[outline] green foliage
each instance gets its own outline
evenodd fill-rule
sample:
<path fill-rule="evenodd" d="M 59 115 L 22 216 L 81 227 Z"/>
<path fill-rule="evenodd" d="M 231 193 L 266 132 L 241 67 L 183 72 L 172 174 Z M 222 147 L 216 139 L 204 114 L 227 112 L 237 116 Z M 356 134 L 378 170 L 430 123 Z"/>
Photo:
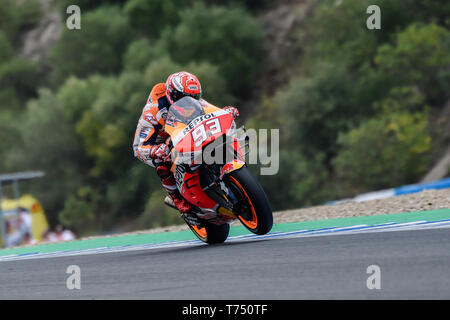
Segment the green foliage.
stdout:
<path fill-rule="evenodd" d="M 13 48 L 5 33 L 1 30 L 0 31 L 0 64 L 1 64 L 8 60 L 12 58 L 13 54 Z"/>
<path fill-rule="evenodd" d="M 115 173 L 119 174 L 124 168 L 120 165 L 124 163 L 123 158 L 130 155 L 129 152 L 133 138 L 136 125 L 139 114 L 138 110 L 142 108 L 145 101 L 145 87 L 139 74 L 135 73 L 124 73 L 118 78 L 89 79 L 92 81 L 98 81 L 99 85 L 95 99 L 91 104 L 89 109 L 84 112 L 76 124 L 76 132 L 82 138 L 84 147 L 87 155 L 92 158 L 95 164 L 91 169 L 90 174 L 94 177 L 98 177 L 107 173 Z M 125 162 L 129 164 L 130 160 Z"/>
<path fill-rule="evenodd" d="M 450 65 L 450 33 L 447 29 L 433 23 L 428 25 L 416 24 L 411 25 L 403 31 L 397 34 L 395 41 L 395 45 L 387 44 L 379 47 L 375 61 L 383 71 L 384 70 L 400 84 L 410 85 L 415 83 L 419 85 L 422 91 L 427 93 L 428 96 L 435 101 L 442 101 L 449 97 L 449 75 L 448 68 Z M 444 73 L 439 72 L 444 71 L 447 77 L 443 77 Z"/>
<path fill-rule="evenodd" d="M 123 172 L 108 184 L 105 191 L 105 196 L 102 200 L 101 205 L 96 211 L 105 213 L 103 219 L 106 226 L 116 224 L 118 219 L 132 220 L 137 218 L 139 214 L 143 212 L 149 195 L 152 191 L 161 189 L 161 182 L 155 171 L 136 160 L 132 155 L 131 150 L 126 153 L 130 162 L 127 167 L 123 169 Z"/>
<path fill-rule="evenodd" d="M 450 14 L 450 7 L 449 3 L 444 4 L 431 0 L 405 0 L 401 1 L 381 0 L 349 0 L 337 2 L 333 0 L 320 1 L 314 13 L 309 19 L 305 28 L 300 34 L 305 41 L 313 41 L 315 45 L 306 47 L 313 54 L 322 57 L 333 57 L 333 55 L 351 55 L 356 63 L 367 62 L 376 50 L 378 45 L 389 42 L 394 34 L 411 24 L 419 22 L 428 23 L 435 21 L 437 17 L 441 17 Z M 377 5 L 381 8 L 382 31 L 374 31 L 366 29 L 366 20 L 369 15 L 365 12 L 369 5 Z M 444 19 L 437 19 L 439 24 L 444 24 Z"/>
<path fill-rule="evenodd" d="M 0 158 L 0 168 L 6 171 L 14 169 L 14 163 L 11 163 L 9 157 L 5 156 L 10 152 L 11 146 L 11 141 L 17 141 L 19 135 L 14 118 L 10 113 L 4 112 L 0 112 L 0 124 L 1 122 L 0 131 L 0 154 L 2 155 Z"/>
<path fill-rule="evenodd" d="M 181 218 L 180 214 L 175 210 L 167 206 L 163 203 L 163 199 L 168 193 L 161 189 L 152 193 L 149 199 L 146 204 L 144 212 L 139 216 L 138 223 L 140 228 L 151 228 L 160 227 L 178 224 L 183 224 L 184 222 Z"/>
<path fill-rule="evenodd" d="M 329 196 L 333 194 L 333 181 L 346 186 L 338 192 L 340 196 L 347 196 L 356 190 L 363 191 L 409 182 L 416 182 L 427 167 L 432 152 L 428 127 L 428 107 L 441 108 L 449 98 L 447 90 L 450 86 L 449 61 L 449 32 L 441 18 L 430 23 L 430 16 L 443 16 L 429 1 L 363 1 L 351 0 L 338 3 L 330 0 L 319 3 L 299 35 L 304 54 L 299 74 L 292 78 L 286 86 L 278 89 L 274 97 L 265 99 L 259 114 L 250 123 L 260 125 L 280 127 L 281 137 L 281 150 L 293 148 L 302 154 L 303 164 L 315 161 L 320 154 L 324 175 L 332 180 L 331 184 L 315 184 L 315 195 L 324 192 Z M 365 11 L 369 4 L 378 4 L 382 11 L 382 32 L 370 31 L 365 26 L 367 17 Z M 285 165 L 290 168 L 289 174 L 280 171 L 280 176 L 285 178 L 303 173 L 289 158 Z M 289 181 L 288 185 L 302 194 L 302 186 L 307 186 L 306 182 Z M 282 186 L 275 183 L 265 183 L 266 189 L 275 191 Z M 419 9 L 432 10 L 434 14 L 423 15 Z M 334 170 L 339 175 L 334 178 Z M 281 198 L 274 203 L 282 203 Z"/>
<path fill-rule="evenodd" d="M 243 5 L 249 9 L 254 10 L 258 10 L 258 11 L 269 7 L 267 6 L 273 2 L 269 0 L 208 0 L 208 3 L 213 4 L 222 5 L 226 5 L 232 7 L 236 6 Z"/>
<path fill-rule="evenodd" d="M 72 0 L 59 0 L 54 4 L 56 5 L 60 8 L 63 15 L 66 14 L 66 10 L 68 6 L 73 5 L 78 5 L 80 8 L 81 12 L 90 11 L 99 7 L 107 5 L 118 5 L 122 6 L 129 0 L 76 0 L 76 3 Z"/>
<path fill-rule="evenodd" d="M 225 78 L 232 93 L 241 97 L 248 97 L 249 90 L 253 85 L 262 53 L 262 47 L 263 31 L 257 20 L 241 8 L 209 7 L 200 2 L 196 2 L 192 7 L 181 12 L 179 24 L 170 32 L 165 32 L 163 36 L 167 47 L 175 61 L 185 65 L 192 61 L 198 62 L 206 61 L 219 66 L 221 73 L 221 77 Z"/>
<path fill-rule="evenodd" d="M 80 199 L 73 195 L 69 195 L 66 201 L 65 201 L 63 210 L 60 213 L 58 217 L 60 222 L 66 226 L 73 229 L 76 233 L 86 233 L 86 229 L 88 230 L 92 228 L 92 225 L 95 220 L 93 211 L 93 207 L 90 201 L 86 200 Z"/>
<path fill-rule="evenodd" d="M 28 29 L 38 23 L 42 15 L 41 9 L 38 2 L 33 0 L 16 1 L 14 0 L 0 0 L 0 30 L 3 30 L 11 41 L 17 42 L 19 31 Z"/>
<path fill-rule="evenodd" d="M 232 105 L 236 102 L 236 98 L 232 95 L 231 90 L 227 85 L 226 80 L 222 77 L 218 66 L 212 64 L 207 62 L 194 62 L 187 65 L 184 69 L 196 75 L 202 84 L 202 97 L 209 102 L 220 107 L 227 105 Z"/>
<path fill-rule="evenodd" d="M 166 52 L 164 46 L 161 46 L 162 42 L 152 43 L 146 38 L 142 38 L 131 43 L 128 47 L 123 59 L 123 65 L 125 70 L 140 71 L 145 69 L 150 62 L 157 60 L 166 55 Z"/>
<path fill-rule="evenodd" d="M 427 111 L 428 107 L 425 103 L 425 95 L 419 91 L 417 87 L 411 87 L 405 86 L 403 87 L 396 87 L 391 89 L 388 96 L 384 99 L 374 104 L 374 108 L 380 112 L 388 113 L 403 112 L 420 112 L 425 110 Z"/>
<path fill-rule="evenodd" d="M 21 58 L 14 58 L 0 65 L 0 97 L 4 90 L 9 90 L 14 93 L 16 97 L 20 97 L 22 101 L 32 97 L 36 94 L 36 82 L 38 81 L 39 75 L 38 67 L 37 63 Z M 6 107 L 22 107 L 13 104 L 9 106 L 5 104 Z"/>
<path fill-rule="evenodd" d="M 12 46 L 5 33 L 0 29 L 0 90 L 0 110 L 10 109 L 9 110 L 14 109 L 19 106 L 19 99 L 13 84 L 8 81 L 11 75 L 11 61 L 13 58 L 14 51 Z"/>
<path fill-rule="evenodd" d="M 34 0 L 25 0 L 21 1 L 14 1 L 16 7 L 15 9 L 15 13 L 18 19 L 19 24 L 18 27 L 22 30 L 29 29 L 37 24 L 40 20 L 43 15 L 43 13 L 39 3 Z"/>
<path fill-rule="evenodd" d="M 377 41 L 375 32 L 369 33 L 365 25 L 367 17 L 365 13 L 367 7 L 371 4 L 376 4 L 381 1 L 356 0 L 342 1 L 337 7 L 334 0 L 326 0 L 319 4 L 314 15 L 310 19 L 305 29 L 300 34 L 300 41 L 303 43 L 313 42 L 313 45 L 306 46 L 306 56 L 310 59 L 331 59 L 341 61 L 353 66 L 357 66 L 363 62 L 367 61 L 376 49 Z M 385 11 L 383 8 L 383 18 Z"/>
<path fill-rule="evenodd" d="M 36 84 L 39 74 L 37 64 L 21 57 L 15 56 L 14 47 L 18 45 L 18 33 L 31 27 L 38 22 L 40 15 L 40 9 L 38 4 L 33 1 L 28 1 L 16 2 L 8 0 L 0 0 L 0 109 L 5 109 L 14 110 L 22 107 L 26 100 L 36 95 Z"/>
<path fill-rule="evenodd" d="M 145 34 L 153 38 L 157 37 L 166 26 L 175 25 L 179 18 L 179 12 L 188 4 L 186 0 L 173 0 L 169 1 L 165 0 L 154 0 L 150 1 L 144 0 L 129 0 L 124 7 L 124 11 L 133 27 Z"/>
<path fill-rule="evenodd" d="M 416 182 L 418 177 L 424 173 L 428 166 L 430 146 L 431 139 L 426 129 L 428 116 L 424 113 L 393 112 L 395 113 L 386 113 L 365 122 L 358 127 L 345 134 L 340 135 L 338 140 L 342 148 L 339 154 L 334 161 L 337 173 L 344 178 L 349 180 L 353 185 L 365 189 L 378 189 Z"/>
<path fill-rule="evenodd" d="M 266 176 L 259 175 L 259 168 L 250 165 L 252 171 L 262 185 L 268 197 L 271 204 L 276 206 L 277 210 L 282 210 L 321 203 L 327 199 L 333 199 L 336 193 L 335 188 L 332 184 L 325 163 L 325 158 L 323 154 L 317 154 L 313 157 L 306 157 L 295 149 L 283 148 L 280 152 L 280 167 L 279 171 L 276 175 Z"/>
<path fill-rule="evenodd" d="M 414 21 L 418 21 L 426 23 L 432 22 L 436 22 L 442 25 L 449 25 L 450 9 L 450 3 L 447 1 L 421 0 L 408 0 L 404 1 L 397 1 L 403 5 L 404 15 L 409 17 L 408 23 L 412 23 Z"/>
<path fill-rule="evenodd" d="M 7 89 L 0 90 L 0 109 L 5 110 L 11 111 L 12 110 L 17 110 L 21 105 L 21 104 L 17 95 L 14 89 L 12 88 L 5 88 Z"/>
<path fill-rule="evenodd" d="M 73 133 L 73 122 L 64 116 L 64 109 L 55 95 L 47 89 L 41 89 L 38 98 L 29 102 L 26 110 L 20 118 L 17 128 L 19 133 L 7 155 L 11 162 L 20 170 L 44 170 L 47 176 L 43 179 L 37 179 L 31 186 L 30 192 L 37 195 L 48 212 L 54 213 L 49 216 L 50 222 L 55 222 L 55 213 L 61 209 L 66 198 L 73 193 L 82 185 L 83 175 L 83 167 L 86 163 L 78 138 Z"/>
<path fill-rule="evenodd" d="M 367 78 L 357 78 L 341 65 L 324 64 L 316 67 L 316 73 L 308 78 L 302 76 L 293 78 L 287 87 L 279 91 L 273 99 L 276 104 L 283 132 L 288 138 L 289 143 L 299 146 L 300 150 L 310 155 L 321 151 L 325 153 L 327 160 L 336 152 L 336 138 L 339 132 L 347 130 L 365 117 L 372 115 L 373 111 L 368 103 L 384 86 L 378 86 L 375 91 L 368 93 Z"/>
<path fill-rule="evenodd" d="M 97 76 L 92 76 L 87 79 L 81 79 L 74 77 L 69 77 L 59 89 L 57 92 L 57 96 L 58 100 L 63 107 L 62 111 L 65 117 L 74 123 L 80 119 L 84 111 L 89 110 L 90 108 L 97 98 L 99 90 L 101 89 L 104 82 L 105 81 L 103 77 L 96 75 Z"/>
<path fill-rule="evenodd" d="M 178 64 L 173 61 L 169 56 L 163 56 L 159 58 L 150 62 L 144 73 L 144 80 L 146 84 L 150 87 L 156 84 L 161 82 L 165 82 L 168 76 L 172 73 L 179 71 L 182 67 Z M 151 89 L 149 88 L 149 94 Z"/>
<path fill-rule="evenodd" d="M 14 37 L 18 27 L 18 18 L 15 10 L 14 1 L 12 0 L 0 0 L 0 29 L 4 31 L 10 40 Z"/>
<path fill-rule="evenodd" d="M 94 73 L 101 73 L 106 74 L 119 72 L 122 65 L 122 56 L 126 49 L 129 42 L 132 41 L 134 34 L 126 18 L 121 13 L 120 8 L 114 7 L 101 7 L 97 9 L 83 14 L 83 18 L 81 30 L 74 30 L 64 29 L 58 42 L 52 49 L 51 54 L 51 61 L 53 69 L 52 79 L 55 84 L 59 84 L 67 77 L 73 75 L 79 77 L 84 77 Z"/>

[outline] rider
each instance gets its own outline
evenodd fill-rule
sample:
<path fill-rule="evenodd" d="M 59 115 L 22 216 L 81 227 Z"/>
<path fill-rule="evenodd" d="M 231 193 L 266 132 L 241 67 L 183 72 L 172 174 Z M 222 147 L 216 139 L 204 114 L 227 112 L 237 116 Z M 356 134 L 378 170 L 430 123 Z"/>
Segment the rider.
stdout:
<path fill-rule="evenodd" d="M 156 168 L 156 172 L 161 179 L 163 188 L 168 192 L 172 199 L 176 208 L 182 213 L 187 213 L 191 210 L 192 205 L 182 197 L 177 189 L 175 179 L 167 163 L 169 152 L 169 148 L 165 142 L 169 136 L 164 130 L 165 119 L 167 115 L 167 111 L 171 105 L 178 100 L 186 96 L 192 97 L 200 101 L 204 106 L 208 103 L 201 98 L 202 91 L 200 82 L 195 75 L 182 71 L 170 75 L 167 79 L 165 83 L 158 83 L 152 89 L 137 125 L 133 146 L 135 156 L 146 164 Z M 235 107 L 227 106 L 222 109 L 229 112 L 235 117 L 239 116 L 239 112 Z"/>

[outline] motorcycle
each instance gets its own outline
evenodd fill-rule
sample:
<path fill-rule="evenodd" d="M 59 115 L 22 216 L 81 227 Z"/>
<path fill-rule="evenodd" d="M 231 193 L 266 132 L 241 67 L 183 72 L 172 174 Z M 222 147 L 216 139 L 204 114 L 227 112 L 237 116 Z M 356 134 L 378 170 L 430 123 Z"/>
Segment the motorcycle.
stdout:
<path fill-rule="evenodd" d="M 182 196 L 194 206 L 191 212 L 182 215 L 186 223 L 197 238 L 206 243 L 211 244 L 223 243 L 229 235 L 230 223 L 237 219 L 251 232 L 258 235 L 266 234 L 271 230 L 273 223 L 273 215 L 268 199 L 261 186 L 248 170 L 245 161 L 244 143 L 236 135 L 236 124 L 231 114 L 210 104 L 202 105 L 203 103 L 190 97 L 184 97 L 173 104 L 169 107 L 165 123 L 165 130 L 169 135 L 167 143 L 170 149 L 171 169 L 175 177 L 177 188 Z M 168 196 L 164 201 L 168 206 L 175 208 L 172 199 Z"/>

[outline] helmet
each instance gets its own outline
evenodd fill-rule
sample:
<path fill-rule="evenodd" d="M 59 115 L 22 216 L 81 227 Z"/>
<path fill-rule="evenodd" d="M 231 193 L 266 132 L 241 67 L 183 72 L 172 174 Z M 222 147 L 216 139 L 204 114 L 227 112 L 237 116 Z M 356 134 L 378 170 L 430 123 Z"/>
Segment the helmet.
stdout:
<path fill-rule="evenodd" d="M 167 98 L 171 104 L 184 97 L 189 96 L 194 98 L 200 101 L 202 91 L 201 90 L 201 85 L 197 77 L 190 73 L 182 71 L 177 73 L 171 74 L 168 78 L 165 84 L 166 91 L 165 93 Z"/>

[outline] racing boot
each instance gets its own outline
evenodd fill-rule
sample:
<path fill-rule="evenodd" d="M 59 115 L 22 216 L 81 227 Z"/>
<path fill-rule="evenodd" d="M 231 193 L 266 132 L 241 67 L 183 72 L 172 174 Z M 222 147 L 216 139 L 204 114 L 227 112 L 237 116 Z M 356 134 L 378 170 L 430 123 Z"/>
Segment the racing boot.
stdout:
<path fill-rule="evenodd" d="M 164 202 L 170 206 L 174 207 L 175 208 L 181 213 L 189 213 L 192 209 L 192 205 L 182 197 L 178 191 L 171 193 L 165 198 Z"/>
<path fill-rule="evenodd" d="M 165 197 L 164 202 L 168 206 L 178 210 L 179 211 L 180 211 L 182 217 L 188 224 L 192 225 L 201 226 L 201 222 L 197 216 L 192 210 L 192 205 L 183 198 L 178 193 L 178 197 L 177 195 L 170 194 Z M 176 199 L 180 196 L 184 202 L 185 203 L 179 203 L 178 207 L 175 205 L 174 198 Z M 187 204 L 190 208 L 187 212 L 183 213 L 180 208 L 181 207 L 185 205 L 183 204 Z"/>
<path fill-rule="evenodd" d="M 173 175 L 167 166 L 160 165 L 156 169 L 157 173 L 161 179 L 163 188 L 170 194 L 166 197 L 164 201 L 166 204 L 177 209 L 181 213 L 187 213 L 191 211 L 192 205 L 187 201 L 183 198 L 177 189 L 175 180 Z"/>

